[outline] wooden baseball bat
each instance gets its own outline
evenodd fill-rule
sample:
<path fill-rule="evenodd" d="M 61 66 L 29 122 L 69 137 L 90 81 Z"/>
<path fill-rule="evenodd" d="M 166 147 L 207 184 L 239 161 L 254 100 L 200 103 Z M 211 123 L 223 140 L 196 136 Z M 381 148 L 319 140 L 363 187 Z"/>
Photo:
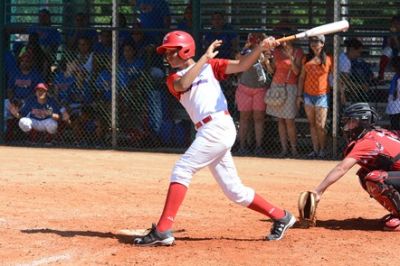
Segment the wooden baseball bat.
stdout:
<path fill-rule="evenodd" d="M 325 35 L 333 33 L 346 31 L 349 27 L 349 23 L 345 20 L 335 22 L 326 24 L 319 26 L 313 28 L 297 34 L 295 34 L 277 39 L 277 41 L 282 42 L 292 41 L 297 39 L 304 38 L 308 38 L 314 36 L 321 35 Z"/>

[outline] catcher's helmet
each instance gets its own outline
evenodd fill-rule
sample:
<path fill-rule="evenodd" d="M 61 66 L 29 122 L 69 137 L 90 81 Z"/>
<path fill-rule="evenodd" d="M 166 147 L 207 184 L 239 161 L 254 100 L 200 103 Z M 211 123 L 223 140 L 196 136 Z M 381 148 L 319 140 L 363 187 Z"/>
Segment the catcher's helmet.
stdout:
<path fill-rule="evenodd" d="M 163 42 L 161 46 L 157 47 L 157 53 L 162 54 L 164 54 L 167 48 L 179 48 L 179 50 L 178 55 L 179 55 L 181 59 L 186 60 L 194 56 L 195 54 L 195 44 L 194 40 L 190 34 L 183 31 L 172 31 L 165 35 Z"/>
<path fill-rule="evenodd" d="M 370 107 L 368 103 L 360 102 L 362 103 L 356 103 L 349 106 L 345 109 L 342 115 L 342 129 L 344 134 L 346 138 L 350 141 L 356 140 L 360 138 L 368 131 L 373 128 L 378 118 L 377 113 L 373 107 Z M 357 125 L 352 128 L 347 128 L 346 125 L 350 120 L 357 121 Z"/>

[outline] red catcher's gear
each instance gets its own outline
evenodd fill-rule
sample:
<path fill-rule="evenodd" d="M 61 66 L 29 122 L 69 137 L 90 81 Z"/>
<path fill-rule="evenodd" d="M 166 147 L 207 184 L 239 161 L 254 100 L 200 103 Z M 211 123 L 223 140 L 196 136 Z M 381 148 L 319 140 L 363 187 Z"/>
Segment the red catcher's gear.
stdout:
<path fill-rule="evenodd" d="M 163 42 L 161 46 L 157 47 L 157 53 L 162 54 L 164 54 L 167 48 L 179 48 L 179 50 L 178 54 L 181 59 L 186 60 L 194 56 L 195 54 L 195 44 L 194 40 L 191 35 L 183 31 L 172 31 L 165 35 Z"/>

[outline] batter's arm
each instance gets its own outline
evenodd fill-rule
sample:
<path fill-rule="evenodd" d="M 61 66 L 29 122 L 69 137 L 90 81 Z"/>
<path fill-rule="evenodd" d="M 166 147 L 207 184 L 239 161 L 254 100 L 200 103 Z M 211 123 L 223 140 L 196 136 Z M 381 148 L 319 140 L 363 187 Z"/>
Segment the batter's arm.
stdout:
<path fill-rule="evenodd" d="M 347 157 L 344 159 L 332 169 L 321 183 L 316 187 L 314 191 L 317 195 L 317 201 L 320 201 L 319 200 L 326 189 L 330 186 L 336 182 L 346 174 L 357 162 L 357 160 L 353 158 L 349 158 Z"/>
<path fill-rule="evenodd" d="M 237 73 L 245 71 L 251 67 L 259 58 L 261 53 L 265 51 L 268 51 L 274 48 L 279 45 L 279 41 L 278 43 L 273 37 L 269 37 L 265 39 L 248 54 L 246 56 L 242 56 L 239 60 L 229 60 L 228 63 L 225 73 L 230 74 Z"/>
<path fill-rule="evenodd" d="M 210 45 L 205 53 L 194 65 L 190 70 L 185 73 L 182 77 L 175 80 L 174 83 L 174 87 L 175 91 L 179 92 L 186 91 L 192 84 L 195 79 L 200 73 L 201 69 L 208 61 L 210 59 L 214 58 L 218 53 L 219 52 L 214 50 L 222 45 L 222 41 L 218 40 L 216 40 Z"/>

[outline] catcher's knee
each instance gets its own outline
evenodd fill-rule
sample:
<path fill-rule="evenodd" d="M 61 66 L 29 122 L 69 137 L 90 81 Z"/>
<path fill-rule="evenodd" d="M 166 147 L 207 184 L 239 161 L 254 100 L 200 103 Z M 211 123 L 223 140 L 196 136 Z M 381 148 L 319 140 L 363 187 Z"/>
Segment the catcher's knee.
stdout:
<path fill-rule="evenodd" d="M 400 194 L 391 183 L 390 181 L 388 172 L 379 170 L 371 172 L 365 176 L 365 184 L 367 192 L 376 200 L 386 209 L 391 213 L 398 216 L 400 213 Z"/>
<path fill-rule="evenodd" d="M 32 129 L 32 120 L 29 118 L 24 117 L 20 119 L 18 124 L 22 131 L 27 132 L 31 131 Z"/>
<path fill-rule="evenodd" d="M 255 191 L 251 188 L 247 187 L 242 184 L 235 184 L 228 188 L 223 189 L 224 193 L 228 199 L 237 204 L 246 207 L 250 205 L 254 199 L 255 193 Z"/>
<path fill-rule="evenodd" d="M 52 120 L 53 121 L 49 121 L 46 125 L 46 129 L 47 133 L 51 134 L 55 134 L 57 131 L 58 127 L 58 123 L 56 121 Z"/>

